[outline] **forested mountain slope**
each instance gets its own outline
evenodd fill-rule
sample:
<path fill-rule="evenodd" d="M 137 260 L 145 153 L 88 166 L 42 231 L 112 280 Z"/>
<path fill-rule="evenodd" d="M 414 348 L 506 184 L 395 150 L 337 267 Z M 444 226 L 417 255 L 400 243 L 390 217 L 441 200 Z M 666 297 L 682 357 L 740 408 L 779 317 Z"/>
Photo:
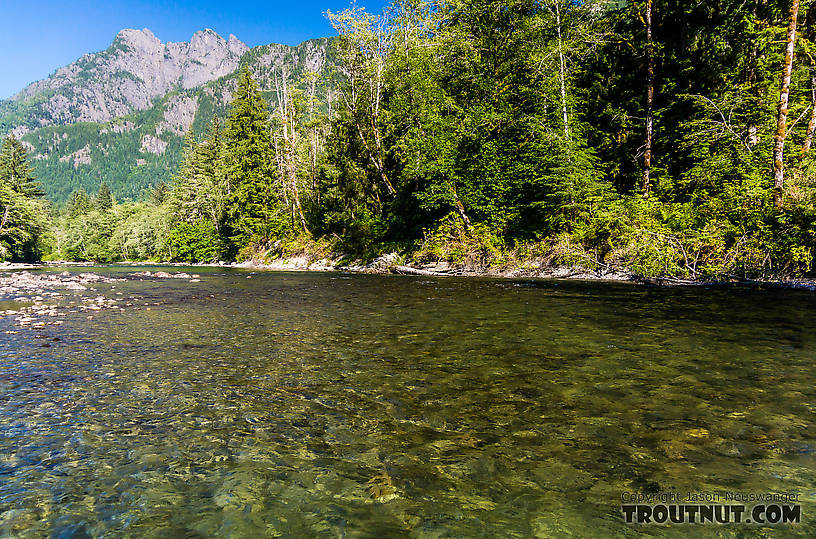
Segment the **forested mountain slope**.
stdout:
<path fill-rule="evenodd" d="M 184 135 L 192 125 L 194 133 L 201 133 L 214 114 L 223 116 L 234 93 L 238 69 L 247 65 L 267 97 L 274 102 L 275 77 L 285 74 L 290 84 L 320 93 L 323 86 L 312 81 L 326 74 L 328 39 L 311 40 L 294 47 L 273 44 L 250 48 L 232 35 L 227 40 L 209 29 L 197 32 L 189 42 L 163 43 L 148 30 L 125 29 L 120 32 L 105 51 L 86 55 L 43 80 L 31 84 L 9 100 L 0 101 L 0 135 L 13 134 L 20 138 L 31 154 L 34 170 L 49 198 L 56 202 L 66 201 L 71 192 L 81 187 L 94 193 L 102 182 L 107 183 L 117 199 L 138 199 L 148 189 L 160 182 L 169 181 L 180 160 Z"/>

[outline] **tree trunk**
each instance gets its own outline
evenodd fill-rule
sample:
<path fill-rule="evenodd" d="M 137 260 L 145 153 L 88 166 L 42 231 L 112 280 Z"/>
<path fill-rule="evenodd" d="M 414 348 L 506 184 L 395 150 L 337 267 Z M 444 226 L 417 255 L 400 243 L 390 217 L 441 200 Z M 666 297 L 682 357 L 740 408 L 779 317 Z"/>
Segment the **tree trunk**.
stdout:
<path fill-rule="evenodd" d="M 801 154 L 803 156 L 808 153 L 811 147 L 814 134 L 816 130 L 816 65 L 812 65 L 810 68 L 811 82 L 811 113 L 807 128 L 805 139 L 802 146 Z"/>
<path fill-rule="evenodd" d="M 797 21 L 800 0 L 792 0 L 786 43 L 785 57 L 781 80 L 781 84 L 778 111 L 777 127 L 774 139 L 773 159 L 774 175 L 774 203 L 777 208 L 782 208 L 784 185 L 784 173 L 783 156 L 786 132 L 789 95 L 794 53 Z"/>
<path fill-rule="evenodd" d="M 8 205 L 7 205 L 4 210 L 3 216 L 1 221 L 0 222 L 0 232 L 1 234 L 6 224 L 8 218 L 10 206 Z"/>
<path fill-rule="evenodd" d="M 816 60 L 812 55 L 808 55 L 810 60 L 809 75 L 810 73 L 811 105 L 810 117 L 807 128 L 805 139 L 802 146 L 800 155 L 803 157 L 809 152 L 812 145 L 813 137 L 816 130 Z M 816 10 L 812 6 L 807 12 L 805 18 L 806 37 L 812 44 L 816 39 L 816 32 L 814 32 L 814 24 L 816 21 Z"/>
<path fill-rule="evenodd" d="M 292 194 L 292 204 L 290 208 L 293 230 L 295 226 L 295 218 L 296 214 L 304 232 L 310 235 L 300 201 L 297 177 L 296 149 L 297 142 L 295 113 L 288 84 L 286 71 L 282 71 L 279 83 L 277 76 L 275 81 L 278 100 L 279 115 L 283 130 L 283 146 L 281 150 L 282 164 L 279 169 L 287 178 Z"/>
<path fill-rule="evenodd" d="M 558 40 L 559 68 L 559 76 L 563 125 L 564 135 L 567 146 L 569 148 L 570 135 L 569 122 L 566 94 L 566 77 L 565 73 L 566 69 L 562 38 L 560 8 L 558 1 L 555 1 L 555 8 Z M 568 157 L 569 160 L 569 149 L 568 149 Z"/>
<path fill-rule="evenodd" d="M 387 175 L 380 155 L 376 157 L 370 147 L 357 118 L 355 118 L 355 123 L 357 131 L 363 145 L 366 150 L 373 165 L 374 165 L 385 185 L 388 193 L 392 198 L 396 197 L 396 192 Z"/>
<path fill-rule="evenodd" d="M 454 185 L 452 185 L 452 193 L 457 210 L 465 226 L 466 230 L 469 230 L 471 227 L 471 222 L 466 214 L 464 206 L 459 198 L 458 193 Z"/>
<path fill-rule="evenodd" d="M 648 198 L 650 193 L 651 185 L 651 177 L 653 134 L 654 84 L 654 50 L 652 36 L 652 0 L 646 0 L 646 15 L 645 19 L 646 27 L 647 92 L 646 113 L 646 132 L 644 150 L 644 168 L 642 182 L 642 190 L 644 198 Z"/>

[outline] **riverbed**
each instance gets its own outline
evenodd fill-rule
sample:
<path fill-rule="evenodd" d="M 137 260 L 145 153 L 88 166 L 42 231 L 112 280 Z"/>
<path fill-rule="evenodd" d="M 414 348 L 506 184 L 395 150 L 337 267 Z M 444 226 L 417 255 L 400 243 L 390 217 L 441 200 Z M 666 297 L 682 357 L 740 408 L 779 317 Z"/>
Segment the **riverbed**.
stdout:
<path fill-rule="evenodd" d="M 195 267 L 196 279 L 134 278 L 134 268 L 73 268 L 105 277 L 80 289 L 40 297 L 45 312 L 57 312 L 60 324 L 19 325 L 14 315 L 0 318 L 0 536 L 458 537 L 657 536 L 684 537 L 696 532 L 726 536 L 816 536 L 816 298 L 806 291 L 650 287 L 601 282 L 374 275 L 335 273 L 283 273 Z M 621 500 L 632 493 L 797 493 L 803 522 L 772 527 L 725 525 L 634 525 L 623 522 Z M 25 298 L 9 298 L 15 309 L 26 305 Z"/>

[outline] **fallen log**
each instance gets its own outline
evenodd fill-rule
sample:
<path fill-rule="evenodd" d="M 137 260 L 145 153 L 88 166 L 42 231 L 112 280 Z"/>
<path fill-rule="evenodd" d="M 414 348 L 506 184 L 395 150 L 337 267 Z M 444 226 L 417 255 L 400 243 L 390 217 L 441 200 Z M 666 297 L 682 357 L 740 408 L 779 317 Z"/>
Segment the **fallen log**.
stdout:
<path fill-rule="evenodd" d="M 415 275 L 430 276 L 448 276 L 451 274 L 447 273 L 437 272 L 433 271 L 414 268 L 406 266 L 401 266 L 397 265 L 392 268 L 393 272 L 401 274 Z"/>

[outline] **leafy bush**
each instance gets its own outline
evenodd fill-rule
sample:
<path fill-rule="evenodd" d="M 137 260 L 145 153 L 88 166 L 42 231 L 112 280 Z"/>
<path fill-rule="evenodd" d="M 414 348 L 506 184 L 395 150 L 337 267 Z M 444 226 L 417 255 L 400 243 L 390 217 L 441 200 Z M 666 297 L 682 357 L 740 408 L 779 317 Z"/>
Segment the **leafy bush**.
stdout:
<path fill-rule="evenodd" d="M 462 264 L 485 267 L 503 265 L 507 260 L 504 240 L 499 237 L 487 226 L 483 224 L 475 224 L 468 228 L 456 213 L 451 213 L 442 219 L 435 228 L 425 231 L 425 237 L 419 248 L 413 257 L 416 262 L 445 261 L 454 264 Z"/>
<path fill-rule="evenodd" d="M 205 220 L 192 224 L 183 222 L 176 225 L 170 232 L 168 240 L 172 260 L 189 263 L 204 262 L 213 262 L 218 260 L 221 249 L 221 241 L 214 223 Z"/>

